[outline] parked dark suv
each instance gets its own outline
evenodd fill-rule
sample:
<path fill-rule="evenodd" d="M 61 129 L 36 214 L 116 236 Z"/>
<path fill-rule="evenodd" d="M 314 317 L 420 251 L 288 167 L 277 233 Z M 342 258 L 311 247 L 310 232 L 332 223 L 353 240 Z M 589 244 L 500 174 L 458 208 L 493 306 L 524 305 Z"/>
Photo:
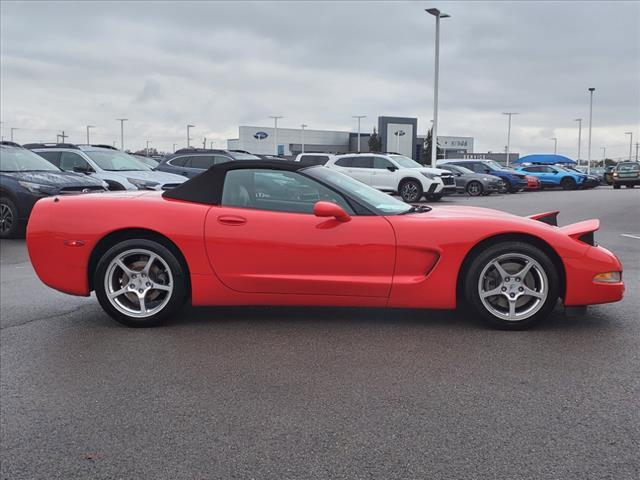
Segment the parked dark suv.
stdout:
<path fill-rule="evenodd" d="M 107 185 L 103 181 L 77 173 L 63 171 L 38 155 L 11 142 L 1 142 L 0 147 L 0 238 L 13 238 L 23 234 L 30 213 L 37 200 L 46 196 L 98 192 L 105 192 Z"/>
<path fill-rule="evenodd" d="M 215 164 L 223 163 L 236 160 L 261 160 L 258 156 L 246 152 L 240 151 L 189 148 L 187 149 L 181 149 L 163 159 L 154 170 L 182 175 L 191 178 L 203 172 Z"/>
<path fill-rule="evenodd" d="M 626 161 L 628 162 L 620 162 L 615 168 L 612 174 L 613 184 L 613 189 L 620 189 L 623 185 L 627 188 L 632 188 L 637 185 L 640 185 L 640 163 Z"/>

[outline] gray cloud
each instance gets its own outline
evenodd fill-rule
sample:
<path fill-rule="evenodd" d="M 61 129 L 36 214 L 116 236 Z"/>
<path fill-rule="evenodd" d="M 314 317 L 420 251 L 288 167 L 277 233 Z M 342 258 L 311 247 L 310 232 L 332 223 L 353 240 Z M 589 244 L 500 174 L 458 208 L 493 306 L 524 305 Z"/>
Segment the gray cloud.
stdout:
<path fill-rule="evenodd" d="M 128 116 L 126 145 L 141 148 L 148 139 L 159 148 L 170 149 L 173 143 L 184 143 L 186 123 L 197 125 L 193 135 L 215 139 L 221 147 L 225 138 L 236 136 L 238 124 L 268 124 L 268 114 L 286 115 L 281 125 L 294 127 L 304 122 L 316 128 L 353 129 L 351 114 L 366 113 L 371 127 L 378 115 L 416 115 L 423 131 L 432 116 L 433 49 L 434 21 L 424 11 L 426 4 L 415 2 L 124 2 L 4 2 L 0 5 L 0 94 L 4 136 L 12 125 L 23 128 L 16 133 L 19 141 L 55 140 L 55 132 L 65 128 L 73 140 L 82 141 L 85 124 L 98 125 L 93 136 L 106 143 L 120 138 L 115 117 Z M 475 136 L 477 150 L 501 150 L 506 142 L 506 120 L 500 113 L 507 110 L 522 112 L 513 120 L 512 147 L 523 153 L 552 149 L 551 136 L 559 137 L 559 152 L 575 156 L 577 137 L 574 118 L 588 116 L 587 86 L 595 86 L 593 158 L 605 144 L 611 156 L 623 156 L 628 149 L 624 132 L 632 129 L 640 137 L 640 4 L 628 2 L 599 4 L 592 2 L 445 2 L 439 6 L 453 17 L 442 21 L 440 113 L 440 133 Z"/>

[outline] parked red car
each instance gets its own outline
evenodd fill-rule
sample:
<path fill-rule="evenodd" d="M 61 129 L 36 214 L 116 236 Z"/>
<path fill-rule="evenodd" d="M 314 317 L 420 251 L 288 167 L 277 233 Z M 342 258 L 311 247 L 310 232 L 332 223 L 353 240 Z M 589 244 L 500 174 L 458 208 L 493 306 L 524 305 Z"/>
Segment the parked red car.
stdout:
<path fill-rule="evenodd" d="M 218 164 L 169 192 L 115 192 L 74 197 L 55 196 L 37 201 L 27 228 L 27 242 L 31 261 L 40 279 L 51 287 L 70 294 L 88 296 L 93 290 L 104 310 L 121 323 L 136 327 L 156 325 L 177 312 L 189 297 L 193 305 L 300 305 L 453 309 L 464 302 L 497 327 L 514 329 L 527 327 L 548 315 L 561 297 L 567 307 L 619 301 L 623 297 L 622 266 L 616 256 L 594 242 L 598 219 L 557 228 L 555 211 L 526 218 L 488 209 L 459 206 L 411 206 L 332 169 L 281 161 L 244 161 Z"/>
<path fill-rule="evenodd" d="M 526 177 L 527 185 L 525 188 L 526 191 L 540 190 L 541 188 L 541 184 L 538 178 L 528 175 Z"/>

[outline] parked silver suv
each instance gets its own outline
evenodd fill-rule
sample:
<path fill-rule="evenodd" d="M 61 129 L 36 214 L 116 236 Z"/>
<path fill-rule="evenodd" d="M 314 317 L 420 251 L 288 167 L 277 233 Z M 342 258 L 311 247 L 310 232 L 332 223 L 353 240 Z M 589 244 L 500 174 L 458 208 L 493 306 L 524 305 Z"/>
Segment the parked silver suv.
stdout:
<path fill-rule="evenodd" d="M 33 151 L 64 171 L 71 171 L 86 174 L 105 181 L 108 185 L 110 190 L 165 190 L 174 188 L 188 179 L 184 176 L 152 170 L 151 168 L 132 156 L 113 147 L 102 145 L 46 144 L 28 144 L 23 146 Z"/>

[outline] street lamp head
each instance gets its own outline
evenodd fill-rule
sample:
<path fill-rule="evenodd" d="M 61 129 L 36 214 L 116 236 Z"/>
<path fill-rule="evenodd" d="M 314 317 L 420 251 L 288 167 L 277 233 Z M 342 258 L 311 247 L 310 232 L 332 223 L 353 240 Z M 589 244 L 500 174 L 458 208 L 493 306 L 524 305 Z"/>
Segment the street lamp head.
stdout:
<path fill-rule="evenodd" d="M 573 120 L 576 121 L 581 122 L 582 120 L 582 118 L 577 118 Z"/>
<path fill-rule="evenodd" d="M 309 125 L 305 124 L 301 124 L 301 128 L 303 128 L 303 129 L 307 127 Z"/>
<path fill-rule="evenodd" d="M 429 9 L 425 9 L 426 12 L 434 16 L 441 18 L 449 18 L 450 16 L 449 14 L 443 13 L 438 9 L 436 8 L 431 8 Z"/>
<path fill-rule="evenodd" d="M 588 91 L 592 92 L 596 90 L 595 89 L 594 87 L 590 87 L 589 89 L 588 87 Z"/>
<path fill-rule="evenodd" d="M 627 135 L 632 135 L 633 132 L 629 131 L 624 133 L 626 134 L 625 135 L 626 135 L 629 134 Z"/>
<path fill-rule="evenodd" d="M 195 125 L 188 124 L 187 127 L 188 128 L 195 128 Z"/>

